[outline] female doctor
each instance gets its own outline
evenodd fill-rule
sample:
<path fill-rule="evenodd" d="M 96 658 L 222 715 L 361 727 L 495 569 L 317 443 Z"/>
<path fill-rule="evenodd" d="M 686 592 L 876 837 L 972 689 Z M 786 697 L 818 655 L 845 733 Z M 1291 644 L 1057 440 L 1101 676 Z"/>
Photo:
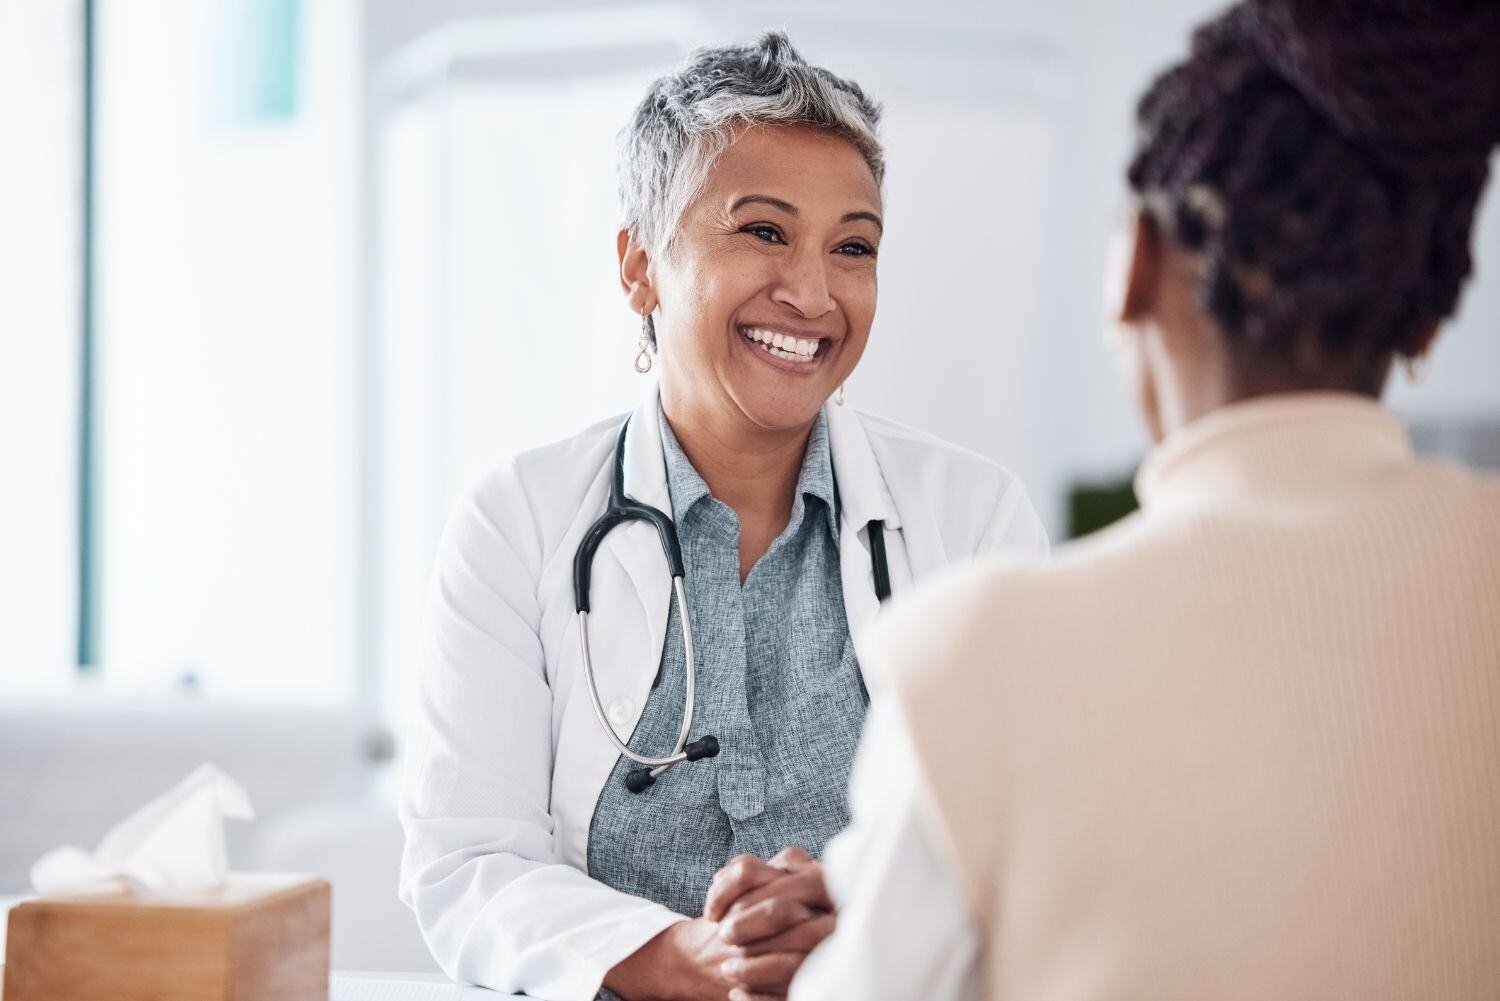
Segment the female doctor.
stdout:
<path fill-rule="evenodd" d="M 511 459 L 481 482 L 450 518 L 434 574 L 420 664 L 420 698 L 400 812 L 407 836 L 400 885 L 438 962 L 452 978 L 547 999 L 750 998 L 782 995 L 802 958 L 834 925 L 815 856 L 848 821 L 846 782 L 868 699 L 856 637 L 884 597 L 955 561 L 1002 548 L 1043 549 L 1045 534 L 1017 479 L 979 456 L 842 405 L 842 385 L 864 352 L 875 311 L 882 208 L 878 107 L 854 84 L 802 60 L 782 34 L 768 34 L 755 45 L 701 50 L 650 88 L 622 137 L 619 277 L 631 307 L 643 320 L 636 368 L 656 370 L 634 414 L 602 421 L 570 439 Z M 931 331 L 909 331 L 903 351 L 954 350 Z"/>

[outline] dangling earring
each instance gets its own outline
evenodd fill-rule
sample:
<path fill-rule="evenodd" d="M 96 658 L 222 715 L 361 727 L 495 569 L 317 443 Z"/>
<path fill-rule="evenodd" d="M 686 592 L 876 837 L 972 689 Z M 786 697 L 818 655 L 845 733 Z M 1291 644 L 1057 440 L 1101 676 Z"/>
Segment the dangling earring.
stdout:
<path fill-rule="evenodd" d="M 638 344 L 639 350 L 634 362 L 634 368 L 637 373 L 646 374 L 651 370 L 653 362 L 650 352 L 655 343 L 654 324 L 649 313 L 643 313 L 641 333 Z"/>
<path fill-rule="evenodd" d="M 841 383 L 834 395 L 834 400 L 835 404 L 842 407 L 845 401 L 845 391 L 844 384 Z"/>
<path fill-rule="evenodd" d="M 1420 384 L 1425 380 L 1427 373 L 1427 360 L 1425 355 L 1417 355 L 1415 356 L 1407 356 L 1402 359 L 1403 366 L 1408 382 L 1414 385 Z"/>

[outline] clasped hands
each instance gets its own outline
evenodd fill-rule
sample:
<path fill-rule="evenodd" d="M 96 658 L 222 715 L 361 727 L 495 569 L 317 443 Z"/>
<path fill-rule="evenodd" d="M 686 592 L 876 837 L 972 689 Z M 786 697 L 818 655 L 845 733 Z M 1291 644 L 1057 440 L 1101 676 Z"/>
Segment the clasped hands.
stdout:
<path fill-rule="evenodd" d="M 604 984 L 627 1001 L 770 1001 L 784 997 L 792 978 L 810 951 L 832 932 L 835 923 L 834 908 L 825 886 L 821 865 L 802 849 L 792 846 L 766 862 L 752 855 L 739 855 L 716 874 L 706 897 L 703 917 L 672 925 L 611 971 Z"/>

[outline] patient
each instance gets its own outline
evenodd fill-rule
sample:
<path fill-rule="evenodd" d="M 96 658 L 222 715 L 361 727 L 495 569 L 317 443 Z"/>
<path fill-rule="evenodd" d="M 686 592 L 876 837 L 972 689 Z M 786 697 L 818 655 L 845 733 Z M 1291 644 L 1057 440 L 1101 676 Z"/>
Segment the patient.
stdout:
<path fill-rule="evenodd" d="M 1058 554 L 1053 565 L 976 568 L 896 603 L 873 637 L 888 684 L 872 710 L 852 782 L 854 825 L 827 850 L 827 879 L 840 924 L 793 982 L 792 998 L 939 999 L 1486 999 L 1500 998 L 1500 481 L 1415 457 L 1400 421 L 1377 401 L 1395 364 L 1418 368 L 1470 271 L 1470 230 L 1500 126 L 1500 4 L 1450 1 L 1245 2 L 1198 30 L 1187 59 L 1158 79 L 1138 105 L 1139 144 L 1128 174 L 1138 209 L 1117 301 L 1122 350 L 1155 445 L 1137 479 L 1142 512 Z"/>

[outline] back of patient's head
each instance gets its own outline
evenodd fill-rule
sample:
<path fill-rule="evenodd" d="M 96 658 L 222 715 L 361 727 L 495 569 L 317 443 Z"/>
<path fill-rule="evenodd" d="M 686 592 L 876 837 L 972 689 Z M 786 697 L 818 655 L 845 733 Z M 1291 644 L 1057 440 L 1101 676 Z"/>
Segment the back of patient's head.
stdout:
<path fill-rule="evenodd" d="M 1159 76 L 1137 106 L 1138 144 L 1127 178 L 1166 244 L 1192 258 L 1196 302 L 1224 338 L 1230 363 L 1251 384 L 1287 380 L 1378 394 L 1393 358 L 1421 355 L 1435 326 L 1454 312 L 1471 266 L 1470 237 L 1493 146 L 1500 140 L 1500 2 L 1489 0 L 1247 0 L 1196 31 L 1188 59 Z"/>

